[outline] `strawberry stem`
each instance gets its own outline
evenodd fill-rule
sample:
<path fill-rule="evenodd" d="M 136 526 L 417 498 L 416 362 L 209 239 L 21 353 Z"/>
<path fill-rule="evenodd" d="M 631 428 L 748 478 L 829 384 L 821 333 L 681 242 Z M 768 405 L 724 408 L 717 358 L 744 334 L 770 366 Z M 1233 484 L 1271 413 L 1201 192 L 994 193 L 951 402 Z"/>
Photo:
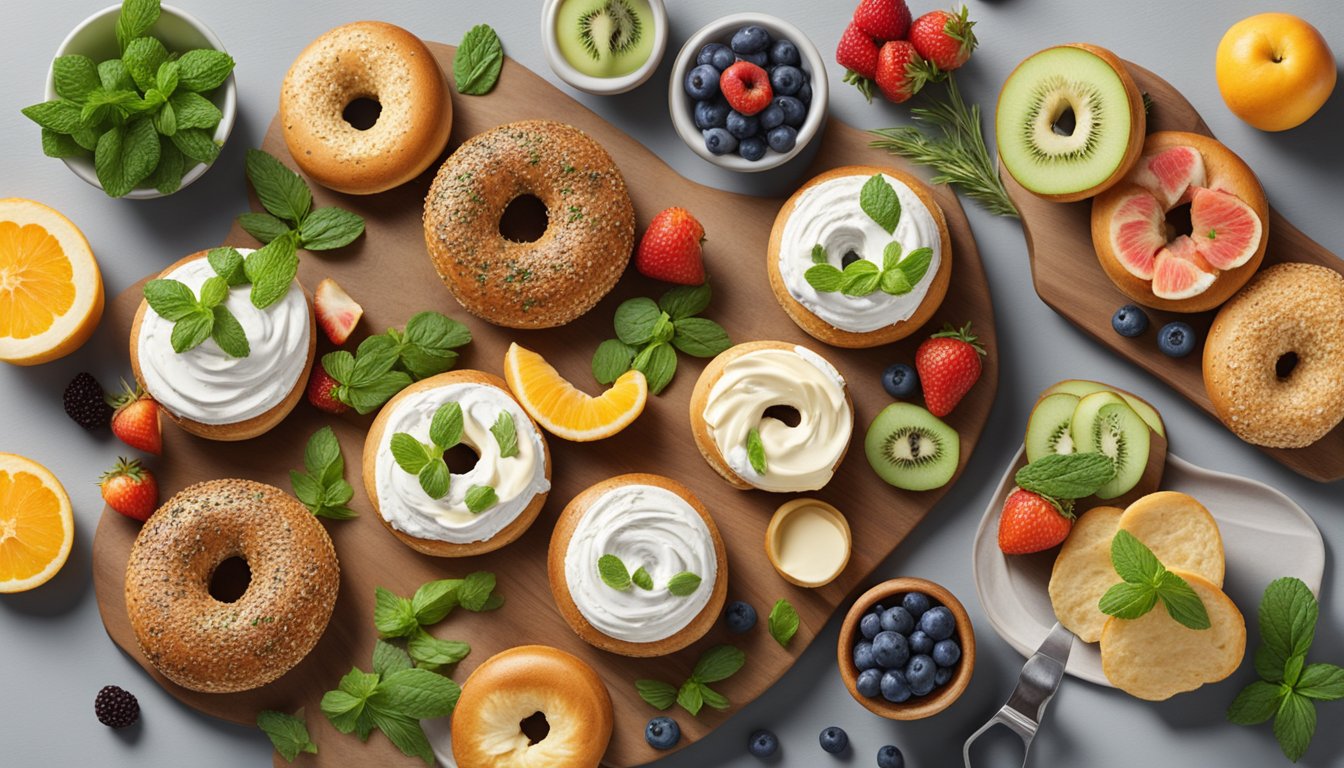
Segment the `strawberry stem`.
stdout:
<path fill-rule="evenodd" d="M 981 356 L 987 355 L 986 350 L 977 337 L 972 332 L 972 324 L 968 321 L 963 327 L 957 328 L 949 323 L 945 323 L 943 330 L 932 334 L 929 338 L 949 338 L 961 341 L 969 345 Z"/>

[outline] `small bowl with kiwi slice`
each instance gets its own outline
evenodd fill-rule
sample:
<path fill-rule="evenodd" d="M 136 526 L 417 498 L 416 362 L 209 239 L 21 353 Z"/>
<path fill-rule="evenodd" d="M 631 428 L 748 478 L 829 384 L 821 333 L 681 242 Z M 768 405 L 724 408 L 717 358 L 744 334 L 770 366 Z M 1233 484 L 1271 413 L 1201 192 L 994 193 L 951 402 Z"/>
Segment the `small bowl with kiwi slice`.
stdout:
<path fill-rule="evenodd" d="M 558 77 L 576 89 L 596 95 L 614 95 L 629 91 L 644 83 L 658 67 L 665 52 L 668 34 L 667 12 L 663 0 L 546 0 L 542 13 L 542 40 L 549 64 Z"/>

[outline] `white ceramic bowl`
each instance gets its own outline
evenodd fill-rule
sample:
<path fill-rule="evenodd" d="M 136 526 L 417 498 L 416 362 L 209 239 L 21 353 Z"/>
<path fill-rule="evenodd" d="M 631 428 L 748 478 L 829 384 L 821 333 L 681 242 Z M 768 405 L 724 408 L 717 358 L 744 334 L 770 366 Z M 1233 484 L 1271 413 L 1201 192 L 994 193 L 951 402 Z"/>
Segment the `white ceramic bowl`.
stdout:
<path fill-rule="evenodd" d="M 73 54 L 89 55 L 97 64 L 120 56 L 115 33 L 115 26 L 121 7 L 119 3 L 99 11 L 85 19 L 69 33 L 56 52 L 56 57 Z M 162 41 L 169 51 L 179 53 L 196 49 L 225 50 L 222 43 L 208 27 L 187 12 L 166 4 L 161 6 L 161 16 L 148 33 Z M 222 147 L 233 127 L 237 106 L 236 81 L 232 72 L 226 82 L 212 93 L 210 99 L 222 112 L 222 118 L 214 133 L 214 141 Z M 91 157 L 72 157 L 63 159 L 69 169 L 92 186 L 101 188 Z M 130 199 L 150 199 L 163 197 L 162 193 L 150 186 L 138 186 L 124 197 Z M 202 176 L 209 166 L 203 163 L 187 170 L 178 189 L 184 188 Z M 49 66 L 45 86 L 45 100 L 56 100 L 54 77 Z"/>
<path fill-rule="evenodd" d="M 627 92 L 644 83 L 658 67 L 665 53 L 668 34 L 668 21 L 664 0 L 647 0 L 653 17 L 653 46 L 648 59 L 641 67 L 626 75 L 615 77 L 595 77 L 579 71 L 569 63 L 561 52 L 555 39 L 556 17 L 561 6 L 566 0 L 546 0 L 541 15 L 541 37 L 549 65 L 559 78 L 571 86 L 579 90 L 596 95 L 613 95 Z"/>
<path fill-rule="evenodd" d="M 819 133 L 826 119 L 829 92 L 824 59 L 810 39 L 794 25 L 776 17 L 758 13 L 741 13 L 723 17 L 703 27 L 689 38 L 678 53 L 673 66 L 669 86 L 669 111 L 676 131 L 692 150 L 705 159 L 721 167 L 740 172 L 759 172 L 775 168 L 793 159 Z M 715 155 L 706 148 L 702 133 L 695 125 L 693 116 L 694 102 L 684 91 L 684 81 L 689 71 L 694 67 L 697 54 L 704 45 L 714 42 L 728 44 L 733 34 L 740 28 L 752 24 L 760 25 L 768 31 L 773 39 L 785 38 L 793 42 L 800 52 L 802 69 L 808 75 L 812 91 L 812 99 L 805 121 L 799 129 L 795 146 L 788 153 L 780 153 L 768 148 L 765 156 L 757 161 L 749 161 L 736 154 Z"/>

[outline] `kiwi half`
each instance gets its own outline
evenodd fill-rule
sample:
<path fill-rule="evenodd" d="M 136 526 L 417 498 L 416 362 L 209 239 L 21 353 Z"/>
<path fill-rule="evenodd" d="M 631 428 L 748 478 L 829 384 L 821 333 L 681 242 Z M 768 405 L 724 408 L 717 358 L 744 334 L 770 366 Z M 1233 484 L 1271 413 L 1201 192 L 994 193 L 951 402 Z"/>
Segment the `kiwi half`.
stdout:
<path fill-rule="evenodd" d="M 1149 427 L 1119 395 L 1111 392 L 1096 392 L 1080 399 L 1072 417 L 1071 431 L 1076 450 L 1083 453 L 1100 453 L 1112 459 L 1116 469 L 1115 477 L 1096 492 L 1098 498 L 1105 500 L 1121 496 L 1136 486 L 1143 476 L 1148 464 L 1151 444 Z"/>
<path fill-rule="evenodd" d="M 996 113 L 996 129 L 1000 160 L 1018 184 L 1038 196 L 1062 202 L 1081 200 L 1103 191 L 1121 179 L 1136 162 L 1141 151 L 1147 123 L 1140 92 L 1121 61 L 1107 50 L 1079 43 L 1048 48 L 1024 60 L 1010 75 L 1001 90 Z"/>
<path fill-rule="evenodd" d="M 865 453 L 872 468 L 888 484 L 905 490 L 922 491 L 941 487 L 951 480 L 959 464 L 960 444 L 958 433 L 924 408 L 910 403 L 893 403 L 880 412 L 870 425 L 865 438 Z"/>
<path fill-rule="evenodd" d="M 637 45 L 643 33 L 642 23 L 628 0 L 598 0 L 579 17 L 579 39 L 585 51 L 596 61 L 602 61 L 611 56 L 627 52 Z"/>
<path fill-rule="evenodd" d="M 1080 399 L 1078 396 L 1066 393 L 1054 393 L 1041 398 L 1034 407 L 1028 422 L 1024 443 L 1028 462 L 1033 462 L 1044 456 L 1054 454 L 1070 454 L 1076 452 L 1071 430 L 1072 417 Z"/>
<path fill-rule="evenodd" d="M 1042 393 L 1042 397 L 1057 393 L 1065 393 L 1074 395 L 1080 398 L 1098 392 L 1112 392 L 1120 396 L 1144 421 L 1155 433 L 1165 438 L 1166 434 L 1164 422 L 1156 408 L 1145 400 L 1133 394 L 1096 381 L 1086 380 L 1064 380 L 1053 385 Z"/>

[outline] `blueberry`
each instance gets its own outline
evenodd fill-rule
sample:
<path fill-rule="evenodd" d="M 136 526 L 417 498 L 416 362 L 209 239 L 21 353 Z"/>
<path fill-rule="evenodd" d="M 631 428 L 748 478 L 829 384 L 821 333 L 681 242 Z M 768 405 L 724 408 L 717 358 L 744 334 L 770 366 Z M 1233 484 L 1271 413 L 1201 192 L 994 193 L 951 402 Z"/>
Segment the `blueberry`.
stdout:
<path fill-rule="evenodd" d="M 781 153 L 791 152 L 796 144 L 797 136 L 797 131 L 794 127 L 786 125 L 780 125 L 768 131 L 766 139 L 771 149 Z"/>
<path fill-rule="evenodd" d="M 918 629 L 909 635 L 908 643 L 911 653 L 918 654 L 927 654 L 932 652 L 935 642 L 932 638 L 923 631 Z"/>
<path fill-rule="evenodd" d="M 711 99 L 719 94 L 720 90 L 719 85 L 720 73 L 713 66 L 705 64 L 695 67 L 687 74 L 685 82 L 685 91 L 692 99 L 701 100 Z"/>
<path fill-rule="evenodd" d="M 810 105 L 812 98 L 812 88 L 809 82 L 805 82 L 800 88 L 796 96 L 804 105 Z"/>
<path fill-rule="evenodd" d="M 919 379 L 916 370 L 910 365 L 903 363 L 895 363 L 885 369 L 882 375 L 882 384 L 887 393 L 892 397 L 898 399 L 912 399 L 919 390 Z M 901 606 L 900 610 L 910 619 L 912 628 L 914 620 L 908 611 Z M 905 634 L 908 634 L 910 630 L 906 630 Z"/>
<path fill-rule="evenodd" d="M 901 751 L 896 747 L 892 745 L 885 745 L 878 750 L 877 757 L 877 764 L 878 768 L 904 768 L 905 762 Z"/>
<path fill-rule="evenodd" d="M 748 750 L 754 756 L 760 758 L 767 758 L 771 756 L 778 750 L 779 744 L 775 734 L 767 730 L 761 729 L 752 733 L 748 743 Z"/>
<path fill-rule="evenodd" d="M 853 661 L 857 669 L 861 671 L 877 668 L 879 665 L 875 657 L 873 649 L 873 645 L 870 641 L 864 640 L 855 644 L 852 654 Z"/>
<path fill-rule="evenodd" d="M 793 96 L 775 96 L 774 102 L 784 111 L 784 124 L 792 126 L 796 128 L 801 126 L 807 117 L 807 109 L 799 99 Z"/>
<path fill-rule="evenodd" d="M 882 676 L 880 682 L 880 691 L 883 698 L 894 703 L 901 703 L 909 699 L 912 694 L 912 689 L 904 674 L 899 670 L 888 670 Z"/>
<path fill-rule="evenodd" d="M 1145 312 L 1133 304 L 1128 304 L 1117 309 L 1112 318 L 1112 326 L 1116 333 L 1122 336 L 1132 338 L 1142 335 L 1147 329 L 1149 325 L 1149 319 Z"/>
<path fill-rule="evenodd" d="M 726 128 L 735 138 L 742 139 L 756 135 L 759 131 L 759 119 L 756 115 L 747 116 L 735 110 L 731 110 L 726 117 Z"/>
<path fill-rule="evenodd" d="M 763 68 L 768 64 L 768 54 L 764 51 L 748 54 L 736 54 L 737 60 L 749 62 Z"/>
<path fill-rule="evenodd" d="M 880 684 L 883 674 L 881 670 L 875 668 L 862 671 L 857 677 L 856 682 L 856 688 L 860 695 L 870 698 L 876 698 L 880 693 Z"/>
<path fill-rule="evenodd" d="M 830 754 L 838 754 L 842 752 L 847 748 L 849 740 L 847 734 L 842 728 L 835 726 L 825 727 L 820 733 L 819 740 L 822 750 Z"/>
<path fill-rule="evenodd" d="M 951 667 L 957 663 L 961 655 L 961 651 L 960 647 L 956 641 L 952 639 L 946 639 L 936 643 L 931 654 L 936 664 L 941 667 Z"/>
<path fill-rule="evenodd" d="M 757 115 L 762 130 L 769 131 L 782 125 L 784 120 L 783 109 L 772 103 Z"/>
<path fill-rule="evenodd" d="M 931 607 L 931 602 L 926 594 L 915 592 L 910 592 L 903 596 L 902 605 L 916 620 Z"/>
<path fill-rule="evenodd" d="M 696 60 L 697 65 L 710 65 L 720 72 L 735 62 L 735 57 L 729 47 L 719 43 L 710 43 L 703 47 L 699 53 Z"/>
<path fill-rule="evenodd" d="M 655 749 L 664 750 L 672 748 L 679 740 L 681 735 L 679 725 L 669 717 L 659 716 L 651 719 L 646 727 L 645 736 L 649 745 Z"/>
<path fill-rule="evenodd" d="M 939 667 L 935 674 L 935 686 L 940 687 L 947 684 L 951 678 L 954 671 L 948 667 Z"/>
<path fill-rule="evenodd" d="M 1193 351 L 1196 341 L 1194 332 L 1190 325 L 1178 321 L 1165 324 L 1158 332 L 1158 345 L 1161 352 L 1169 357 L 1178 358 L 1185 357 Z"/>
<path fill-rule="evenodd" d="M 870 640 L 874 637 L 881 631 L 880 618 L 875 614 L 866 614 L 860 621 L 860 632 L 864 638 Z"/>
<path fill-rule="evenodd" d="M 724 128 L 715 127 L 704 131 L 703 135 L 706 147 L 712 154 L 719 155 L 727 154 L 736 151 L 738 144 L 738 140 Z"/>
<path fill-rule="evenodd" d="M 918 628 L 926 633 L 935 642 L 948 639 L 954 634 L 956 626 L 954 618 L 950 610 L 942 606 L 938 606 L 930 609 L 921 616 L 919 620 Z"/>
<path fill-rule="evenodd" d="M 778 95 L 785 96 L 794 96 L 802 86 L 802 73 L 798 68 L 786 65 L 774 67 L 770 72 L 770 81 L 773 92 Z"/>
<path fill-rule="evenodd" d="M 712 128 L 725 126 L 726 118 L 730 108 L 724 98 L 720 97 L 715 99 L 697 101 L 694 110 L 694 121 L 697 128 L 703 131 Z"/>
<path fill-rule="evenodd" d="M 914 628 L 914 619 L 903 607 L 899 606 L 889 609 L 881 616 L 881 630 L 891 631 L 907 637 Z"/>
<path fill-rule="evenodd" d="M 906 663 L 910 655 L 907 637 L 892 631 L 882 631 L 872 641 L 871 653 L 878 666 L 888 669 L 899 668 Z"/>
<path fill-rule="evenodd" d="M 913 694 L 917 696 L 924 696 L 934 688 L 937 665 L 931 657 L 923 654 L 918 654 L 910 658 L 904 670 L 905 677 Z"/>
<path fill-rule="evenodd" d="M 880 603 L 875 605 L 871 608 L 869 612 L 875 614 L 879 616 L 885 611 L 885 607 Z"/>
<path fill-rule="evenodd" d="M 752 54 L 765 51 L 771 46 L 771 37 L 765 28 L 758 25 L 749 25 L 740 29 L 732 36 L 730 46 L 733 52 L 740 54 Z"/>
<path fill-rule="evenodd" d="M 757 619 L 757 613 L 751 605 L 742 601 L 731 602 L 725 612 L 725 622 L 729 631 L 738 634 L 744 633 L 750 630 L 755 626 Z"/>
<path fill-rule="evenodd" d="M 755 134 L 744 138 L 740 141 L 738 152 L 741 157 L 749 161 L 754 162 L 760 160 L 766 154 L 767 146 L 764 140 Z"/>
<path fill-rule="evenodd" d="M 844 254 L 841 261 L 842 268 L 847 267 L 851 264 L 861 259 L 858 253 L 851 249 Z M 880 609 L 878 612 L 879 618 L 885 611 Z"/>
<path fill-rule="evenodd" d="M 769 54 L 771 63 L 775 65 L 785 65 L 798 66 L 801 62 L 800 54 L 795 44 L 789 40 L 785 39 L 779 39 L 770 46 Z"/>

